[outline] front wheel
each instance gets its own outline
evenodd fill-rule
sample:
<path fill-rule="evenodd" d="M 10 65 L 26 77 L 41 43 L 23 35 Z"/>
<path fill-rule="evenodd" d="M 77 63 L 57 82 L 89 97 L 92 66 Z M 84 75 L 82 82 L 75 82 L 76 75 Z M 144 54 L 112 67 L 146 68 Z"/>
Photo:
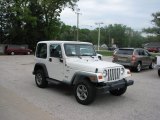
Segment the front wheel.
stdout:
<path fill-rule="evenodd" d="M 120 96 L 126 92 L 127 88 L 127 86 L 124 86 L 126 87 L 115 89 L 116 90 L 111 90 L 110 93 L 115 96 Z"/>
<path fill-rule="evenodd" d="M 28 52 L 27 51 L 27 55 L 30 55 L 32 53 Z"/>
<path fill-rule="evenodd" d="M 80 104 L 87 105 L 93 102 L 95 98 L 96 94 L 96 91 L 94 86 L 93 85 L 93 84 L 86 80 L 84 80 L 78 83 L 74 86 L 74 92 L 76 99 Z"/>
<path fill-rule="evenodd" d="M 35 81 L 37 86 L 41 88 L 43 88 L 47 87 L 48 83 L 46 80 L 44 72 L 42 69 L 40 69 L 36 71 L 35 76 Z"/>
<path fill-rule="evenodd" d="M 101 60 L 102 60 L 101 56 L 98 56 L 98 59 Z"/>
<path fill-rule="evenodd" d="M 153 69 L 155 65 L 153 61 L 152 61 L 150 65 L 149 64 L 149 69 Z"/>
<path fill-rule="evenodd" d="M 159 67 L 158 72 L 159 78 L 160 76 L 160 69 Z"/>

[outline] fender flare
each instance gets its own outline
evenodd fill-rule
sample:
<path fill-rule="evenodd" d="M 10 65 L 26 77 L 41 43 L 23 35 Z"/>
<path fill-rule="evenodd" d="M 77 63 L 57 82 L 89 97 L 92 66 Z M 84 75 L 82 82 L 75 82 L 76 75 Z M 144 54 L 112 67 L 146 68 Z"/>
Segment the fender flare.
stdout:
<path fill-rule="evenodd" d="M 34 67 L 33 74 L 34 76 L 35 74 L 37 69 L 43 69 L 44 72 L 46 77 L 49 77 L 47 69 L 45 64 L 41 63 L 36 63 Z"/>
<path fill-rule="evenodd" d="M 92 73 L 80 72 L 76 72 L 72 78 L 71 83 L 73 85 L 77 84 L 78 83 L 82 81 L 80 80 L 86 79 L 93 83 L 97 83 L 98 81 L 97 76 L 96 75 Z"/>

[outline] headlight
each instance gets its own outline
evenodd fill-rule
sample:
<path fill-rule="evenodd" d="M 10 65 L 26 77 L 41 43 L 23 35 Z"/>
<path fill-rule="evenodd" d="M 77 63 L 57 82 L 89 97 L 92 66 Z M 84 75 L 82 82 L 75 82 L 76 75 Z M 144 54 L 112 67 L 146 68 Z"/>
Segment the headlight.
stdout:
<path fill-rule="evenodd" d="M 102 74 L 103 74 L 104 77 L 108 76 L 107 75 L 107 71 L 105 69 Z"/>
<path fill-rule="evenodd" d="M 125 68 L 121 68 L 121 75 L 123 75 L 125 71 Z"/>

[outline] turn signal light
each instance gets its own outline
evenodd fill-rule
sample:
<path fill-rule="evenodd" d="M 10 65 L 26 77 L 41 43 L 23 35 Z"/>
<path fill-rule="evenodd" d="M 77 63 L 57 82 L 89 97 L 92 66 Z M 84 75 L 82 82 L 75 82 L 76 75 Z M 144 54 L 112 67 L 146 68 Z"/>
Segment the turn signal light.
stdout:
<path fill-rule="evenodd" d="M 99 77 L 98 75 L 98 79 L 103 79 L 102 75 L 100 75 Z"/>
<path fill-rule="evenodd" d="M 132 60 L 133 62 L 136 61 L 136 56 L 134 55 L 132 55 Z"/>

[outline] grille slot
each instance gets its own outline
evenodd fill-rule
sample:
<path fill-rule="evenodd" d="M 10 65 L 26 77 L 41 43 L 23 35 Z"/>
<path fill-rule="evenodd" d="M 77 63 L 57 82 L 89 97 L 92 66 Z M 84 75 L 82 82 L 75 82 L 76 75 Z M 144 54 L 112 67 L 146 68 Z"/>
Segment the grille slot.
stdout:
<path fill-rule="evenodd" d="M 113 81 L 117 80 L 121 78 L 121 68 L 109 68 L 111 69 L 107 69 L 107 75 L 108 81 Z"/>

